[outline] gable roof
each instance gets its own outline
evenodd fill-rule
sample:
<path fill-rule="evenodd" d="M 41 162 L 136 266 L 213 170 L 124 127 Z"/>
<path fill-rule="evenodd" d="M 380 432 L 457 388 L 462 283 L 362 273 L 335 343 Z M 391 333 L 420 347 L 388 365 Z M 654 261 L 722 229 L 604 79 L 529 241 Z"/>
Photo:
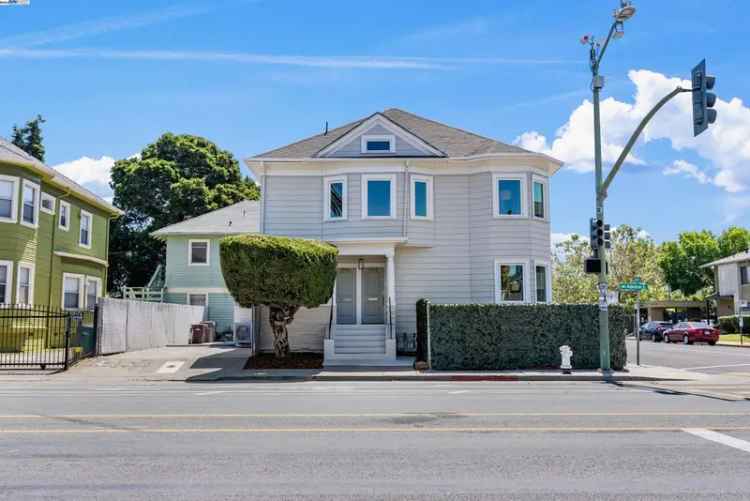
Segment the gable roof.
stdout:
<path fill-rule="evenodd" d="M 704 268 L 733 263 L 745 261 L 750 261 L 750 250 L 742 252 L 711 262 L 701 266 L 701 268 Z"/>
<path fill-rule="evenodd" d="M 151 235 L 155 237 L 161 237 L 187 235 L 224 235 L 244 233 L 256 233 L 260 232 L 259 213 L 259 201 L 244 200 L 235 204 L 203 214 L 187 220 L 167 226 L 155 231 Z"/>
<path fill-rule="evenodd" d="M 13 144 L 0 137 L 0 163 L 7 163 L 24 167 L 30 168 L 43 177 L 46 181 L 60 189 L 70 192 L 85 201 L 100 209 L 113 215 L 121 215 L 123 212 L 100 197 L 54 169 L 46 165 Z"/>
<path fill-rule="evenodd" d="M 504 143 L 412 114 L 403 110 L 391 108 L 328 131 L 299 141 L 255 156 L 254 159 L 293 158 L 316 158 L 319 152 L 337 141 L 357 127 L 374 116 L 381 116 L 401 128 L 412 134 L 439 151 L 443 152 L 445 157 L 463 157 L 490 154 L 505 153 L 535 154 L 520 147 Z"/>

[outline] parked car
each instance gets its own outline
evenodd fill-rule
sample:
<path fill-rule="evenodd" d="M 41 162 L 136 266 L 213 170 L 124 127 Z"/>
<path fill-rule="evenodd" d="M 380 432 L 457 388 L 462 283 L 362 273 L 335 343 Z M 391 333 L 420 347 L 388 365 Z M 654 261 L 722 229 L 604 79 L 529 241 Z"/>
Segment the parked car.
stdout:
<path fill-rule="evenodd" d="M 640 335 L 640 339 L 648 338 L 655 342 L 662 342 L 664 332 L 672 327 L 673 323 L 666 321 L 650 321 L 641 326 L 639 331 Z"/>
<path fill-rule="evenodd" d="M 720 330 L 713 328 L 708 324 L 704 322 L 680 322 L 670 329 L 665 331 L 663 335 L 665 343 L 674 342 L 682 342 L 685 344 L 692 344 L 697 341 L 700 342 L 706 342 L 710 345 L 715 345 L 719 338 Z"/>

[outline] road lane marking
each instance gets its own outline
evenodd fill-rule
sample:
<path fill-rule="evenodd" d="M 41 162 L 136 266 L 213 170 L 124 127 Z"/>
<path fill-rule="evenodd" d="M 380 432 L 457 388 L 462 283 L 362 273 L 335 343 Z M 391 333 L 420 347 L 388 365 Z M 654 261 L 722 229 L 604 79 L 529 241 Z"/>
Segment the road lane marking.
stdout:
<path fill-rule="evenodd" d="M 739 364 L 734 364 L 722 365 L 710 366 L 692 367 L 680 369 L 683 370 L 689 371 L 694 370 L 711 369 L 726 368 L 746 366 L 750 366 L 750 363 L 743 363 Z"/>
<path fill-rule="evenodd" d="M 711 430 L 703 428 L 685 428 L 683 431 L 692 435 L 730 447 L 738 449 L 746 452 L 750 452 L 750 442 L 733 437 Z"/>
<path fill-rule="evenodd" d="M 158 374 L 169 374 L 176 373 L 185 363 L 185 361 L 167 361 L 155 372 Z"/>
<path fill-rule="evenodd" d="M 413 427 L 351 427 L 325 428 L 321 427 L 271 428 L 250 427 L 200 428 L 100 428 L 18 429 L 0 429 L 0 435 L 27 434 L 122 434 L 134 433 L 155 434 L 161 433 L 170 434 L 238 433 L 259 434 L 308 433 L 415 433 L 419 434 L 434 433 L 613 433 L 656 432 L 684 432 L 689 429 L 677 427 L 427 427 L 415 426 Z M 745 432 L 750 431 L 750 427 L 713 427 L 713 429 L 730 432 Z"/>
<path fill-rule="evenodd" d="M 196 396 L 206 396 L 220 394 L 227 393 L 227 391 L 222 391 L 219 390 L 215 391 L 209 391 L 205 392 L 195 393 Z"/>
<path fill-rule="evenodd" d="M 28 414 L 0 415 L 0 420 L 20 420 L 33 419 L 37 420 L 54 419 L 226 419 L 251 418 L 371 418 L 436 416 L 453 418 L 458 417 L 746 417 L 750 416 L 750 412 L 721 412 L 701 411 L 651 412 L 647 411 L 635 412 L 471 412 L 434 410 L 434 411 L 395 412 L 351 413 L 237 413 L 215 414 L 70 414 L 52 415 Z"/>
<path fill-rule="evenodd" d="M 461 390 L 457 391 L 450 391 L 447 393 L 455 395 L 456 394 L 463 394 L 471 392 L 468 390 Z"/>

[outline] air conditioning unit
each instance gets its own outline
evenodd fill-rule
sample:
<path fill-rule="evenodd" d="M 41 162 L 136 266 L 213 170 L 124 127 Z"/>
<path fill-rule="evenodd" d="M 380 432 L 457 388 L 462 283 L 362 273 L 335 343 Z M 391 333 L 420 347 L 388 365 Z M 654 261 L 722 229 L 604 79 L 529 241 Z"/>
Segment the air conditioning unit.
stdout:
<path fill-rule="evenodd" d="M 254 348 L 254 338 L 252 322 L 237 322 L 234 326 L 234 341 L 236 346 L 241 347 Z"/>

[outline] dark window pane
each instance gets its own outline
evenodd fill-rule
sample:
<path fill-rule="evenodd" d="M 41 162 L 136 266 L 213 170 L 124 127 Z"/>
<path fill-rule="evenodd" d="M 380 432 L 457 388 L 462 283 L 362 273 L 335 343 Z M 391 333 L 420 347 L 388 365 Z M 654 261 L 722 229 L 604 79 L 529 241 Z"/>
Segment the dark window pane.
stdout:
<path fill-rule="evenodd" d="M 6 285 L 3 281 L 3 283 L 0 283 L 0 302 L 5 303 L 6 291 Z"/>
<path fill-rule="evenodd" d="M 54 201 L 51 199 L 47 198 L 43 198 L 41 203 L 44 208 L 48 210 L 53 210 L 54 206 Z"/>
<path fill-rule="evenodd" d="M 740 268 L 741 276 L 741 284 L 744 285 L 750 284 L 750 267 L 746 266 L 744 266 Z"/>
<path fill-rule="evenodd" d="M 79 298 L 77 291 L 76 293 L 70 293 L 66 292 L 64 296 L 64 308 L 77 309 L 79 308 L 78 300 Z"/>
<path fill-rule="evenodd" d="M 523 266 L 519 265 L 501 265 L 501 299 L 504 301 L 524 301 L 524 296 L 523 271 Z"/>
<path fill-rule="evenodd" d="M 416 181 L 414 186 L 415 194 L 415 215 L 419 217 L 427 217 L 428 212 L 427 207 L 427 183 L 420 181 Z"/>
<path fill-rule="evenodd" d="M 542 266 L 536 266 L 536 298 L 537 302 L 546 302 L 547 300 L 546 272 L 546 268 Z"/>
<path fill-rule="evenodd" d="M 390 205 L 391 201 L 390 196 L 390 181 L 368 181 L 367 187 L 368 191 L 367 195 L 368 199 L 368 216 L 391 216 L 390 211 Z"/>
<path fill-rule="evenodd" d="M 9 218 L 12 216 L 12 200 L 8 199 L 4 199 L 0 198 L 0 217 Z"/>
<path fill-rule="evenodd" d="M 207 244 L 204 242 L 196 242 L 191 244 L 191 263 L 198 264 L 203 264 L 207 263 Z"/>
<path fill-rule="evenodd" d="M 35 223 L 35 207 L 36 189 L 26 186 L 23 190 L 23 208 L 22 217 L 23 221 L 33 224 Z"/>
<path fill-rule="evenodd" d="M 338 218 L 343 217 L 343 183 L 340 182 L 330 183 L 330 218 Z"/>
<path fill-rule="evenodd" d="M 535 182 L 534 185 L 534 213 L 535 217 L 544 218 L 544 184 Z"/>
<path fill-rule="evenodd" d="M 504 215 L 521 215 L 521 184 L 520 180 L 498 180 L 499 200 L 499 214 Z"/>
<path fill-rule="evenodd" d="M 60 225 L 64 227 L 67 227 L 67 215 L 68 211 L 67 210 L 67 206 L 60 205 Z"/>
<path fill-rule="evenodd" d="M 189 304 L 195 306 L 206 306 L 206 296 L 202 294 L 191 294 L 189 298 Z"/>
<path fill-rule="evenodd" d="M 390 149 L 390 141 L 386 140 L 370 140 L 366 142 L 366 146 L 367 151 L 383 151 L 388 152 Z"/>

